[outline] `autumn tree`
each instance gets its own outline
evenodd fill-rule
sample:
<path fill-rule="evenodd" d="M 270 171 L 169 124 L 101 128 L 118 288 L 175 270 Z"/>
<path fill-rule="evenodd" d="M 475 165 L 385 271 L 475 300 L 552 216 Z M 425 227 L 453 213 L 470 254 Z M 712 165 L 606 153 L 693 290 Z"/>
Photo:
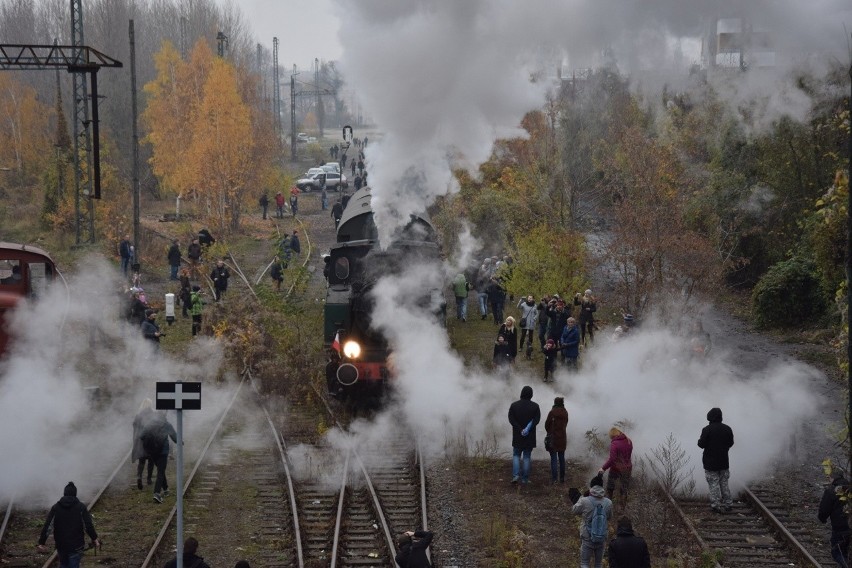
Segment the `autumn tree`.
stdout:
<path fill-rule="evenodd" d="M 161 185 L 167 192 L 179 195 L 190 194 L 194 188 L 192 169 L 187 162 L 189 149 L 193 139 L 192 125 L 203 99 L 204 87 L 214 58 L 205 41 L 197 42 L 188 61 L 184 62 L 171 42 L 165 41 L 160 51 L 154 56 L 158 76 L 143 88 L 148 96 L 148 103 L 142 115 L 143 122 L 147 130 L 147 135 L 144 140 L 152 146 L 151 166 Z"/>
<path fill-rule="evenodd" d="M 216 59 L 204 86 L 202 102 L 192 124 L 192 142 L 187 153 L 188 178 L 222 232 L 227 226 L 232 230 L 239 229 L 240 209 L 243 197 L 254 179 L 253 142 L 250 112 L 238 93 L 234 70 L 230 64 L 220 59 Z"/>
<path fill-rule="evenodd" d="M 679 314 L 693 307 L 697 291 L 710 291 L 717 285 L 720 274 L 720 262 L 709 238 L 686 226 L 683 213 L 684 196 L 690 193 L 691 187 L 682 165 L 671 148 L 648 136 L 640 125 L 634 124 L 622 128 L 610 138 L 610 143 L 598 153 L 599 167 L 604 174 L 602 182 L 612 201 L 613 226 L 610 233 L 603 238 L 604 266 L 616 275 L 616 291 L 620 299 L 622 309 L 640 314 L 652 305 L 664 311 L 673 307 Z"/>
<path fill-rule="evenodd" d="M 51 223 L 51 217 L 58 212 L 62 199 L 69 196 L 66 190 L 67 182 L 72 177 L 71 166 L 71 160 L 73 156 L 72 144 L 62 102 L 62 94 L 61 89 L 57 83 L 55 109 L 56 119 L 55 130 L 53 142 L 55 151 L 42 177 L 42 183 L 44 187 L 44 201 L 42 209 L 42 222 Z"/>
<path fill-rule="evenodd" d="M 559 226 L 549 226 L 541 224 L 515 239 L 509 250 L 510 254 L 514 260 L 507 283 L 507 291 L 519 297 L 532 293 L 536 294 L 557 292 L 564 297 L 568 297 L 576 291 L 585 289 L 587 282 L 584 265 L 585 249 L 582 236 Z"/>
<path fill-rule="evenodd" d="M 19 184 L 27 183 L 40 170 L 46 155 L 45 149 L 50 147 L 49 127 L 50 109 L 38 101 L 35 90 L 16 80 L 12 73 L 0 73 L 0 167 L 14 173 Z"/>
<path fill-rule="evenodd" d="M 259 99 L 256 79 L 243 68 L 236 68 L 230 61 L 214 57 L 206 42 L 200 41 L 194 48 L 188 60 L 184 62 L 171 44 L 166 42 L 157 57 L 157 78 L 144 87 L 150 98 L 143 117 L 149 133 L 146 138 L 153 150 L 151 162 L 155 173 L 166 190 L 199 201 L 210 225 L 222 232 L 239 229 L 243 198 L 249 190 L 273 184 L 278 177 L 272 165 L 280 148 L 270 116 Z"/>

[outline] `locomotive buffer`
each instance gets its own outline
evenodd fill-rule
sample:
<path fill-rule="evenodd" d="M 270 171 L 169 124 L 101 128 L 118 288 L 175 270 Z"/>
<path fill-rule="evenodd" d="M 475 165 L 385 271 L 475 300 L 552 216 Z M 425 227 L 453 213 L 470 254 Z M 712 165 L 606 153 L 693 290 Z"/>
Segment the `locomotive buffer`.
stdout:
<path fill-rule="evenodd" d="M 177 522 L 177 548 L 176 552 L 177 568 L 183 568 L 183 455 L 182 410 L 201 410 L 201 382 L 195 382 L 185 383 L 177 380 L 177 382 L 156 382 L 156 410 L 176 410 L 177 418 L 176 422 L 177 446 L 176 468 L 177 488 L 176 494 Z"/>

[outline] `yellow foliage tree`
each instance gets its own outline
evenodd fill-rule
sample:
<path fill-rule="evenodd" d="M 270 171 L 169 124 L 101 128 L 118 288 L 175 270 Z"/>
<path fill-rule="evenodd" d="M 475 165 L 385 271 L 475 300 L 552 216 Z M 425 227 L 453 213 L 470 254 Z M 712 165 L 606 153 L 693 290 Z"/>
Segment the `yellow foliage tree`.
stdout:
<path fill-rule="evenodd" d="M 53 110 L 38 101 L 35 90 L 15 80 L 11 73 L 0 73 L 0 167 L 15 171 L 20 182 L 26 183 L 30 175 L 39 172 L 45 158 L 52 154 L 47 150 L 52 147 L 49 131 L 49 120 Z"/>
<path fill-rule="evenodd" d="M 193 137 L 193 130 L 187 126 L 193 123 L 204 96 L 204 86 L 213 63 L 213 55 L 205 41 L 200 40 L 193 49 L 188 61 L 184 62 L 172 43 L 164 40 L 161 50 L 155 55 L 156 78 L 144 86 L 144 90 L 148 97 L 148 103 L 141 117 L 148 133 L 144 141 L 152 145 L 151 165 L 163 188 L 168 192 L 185 195 L 192 193 L 192 171 L 187 167 L 186 160 Z"/>
<path fill-rule="evenodd" d="M 239 228 L 241 202 L 254 178 L 253 144 L 251 114 L 239 95 L 234 68 L 222 59 L 215 59 L 203 90 L 203 99 L 192 125 L 192 142 L 188 152 L 186 164 L 190 171 L 189 178 L 198 195 L 205 203 L 212 221 L 222 233 L 228 228 L 235 230 Z"/>

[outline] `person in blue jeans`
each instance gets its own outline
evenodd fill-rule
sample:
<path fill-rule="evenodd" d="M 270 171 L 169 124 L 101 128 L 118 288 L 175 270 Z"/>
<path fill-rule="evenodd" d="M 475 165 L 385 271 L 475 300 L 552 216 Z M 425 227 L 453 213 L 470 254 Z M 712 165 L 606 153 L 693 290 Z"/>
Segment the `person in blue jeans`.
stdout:
<path fill-rule="evenodd" d="M 541 415 L 539 405 L 531 400 L 533 396 L 533 389 L 529 386 L 524 386 L 521 392 L 520 399 L 512 403 L 509 409 L 508 418 L 512 428 L 513 438 L 512 442 L 513 450 L 512 484 L 519 483 L 528 484 L 531 466 L 531 453 L 536 444 L 536 426 L 540 421 Z M 521 468 L 521 459 L 524 463 Z"/>
<path fill-rule="evenodd" d="M 64 495 L 51 509 L 42 529 L 38 543 L 38 550 L 46 553 L 45 543 L 52 527 L 60 568 L 79 568 L 85 545 L 84 536 L 88 534 L 94 547 L 100 547 L 100 543 L 90 514 L 86 507 L 77 497 L 77 489 L 73 482 L 69 482 L 64 489 Z"/>

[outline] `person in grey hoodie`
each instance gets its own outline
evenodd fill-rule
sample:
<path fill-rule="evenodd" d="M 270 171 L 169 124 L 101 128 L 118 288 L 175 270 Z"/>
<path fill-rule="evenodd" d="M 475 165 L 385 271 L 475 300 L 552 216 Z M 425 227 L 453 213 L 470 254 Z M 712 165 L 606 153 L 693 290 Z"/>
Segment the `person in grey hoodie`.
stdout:
<path fill-rule="evenodd" d="M 594 513 L 598 505 L 603 505 L 603 510 L 608 522 L 612 516 L 612 501 L 606 497 L 602 477 L 598 475 L 591 480 L 590 485 L 589 496 L 579 497 L 579 491 L 573 488 L 569 490 L 569 497 L 574 504 L 572 508 L 572 514 L 583 517 L 580 529 L 581 544 L 580 553 L 580 568 L 590 568 L 590 561 L 593 555 L 595 560 L 594 568 L 602 568 L 603 555 L 606 544 L 606 537 L 600 542 L 592 542 L 590 527 Z"/>

